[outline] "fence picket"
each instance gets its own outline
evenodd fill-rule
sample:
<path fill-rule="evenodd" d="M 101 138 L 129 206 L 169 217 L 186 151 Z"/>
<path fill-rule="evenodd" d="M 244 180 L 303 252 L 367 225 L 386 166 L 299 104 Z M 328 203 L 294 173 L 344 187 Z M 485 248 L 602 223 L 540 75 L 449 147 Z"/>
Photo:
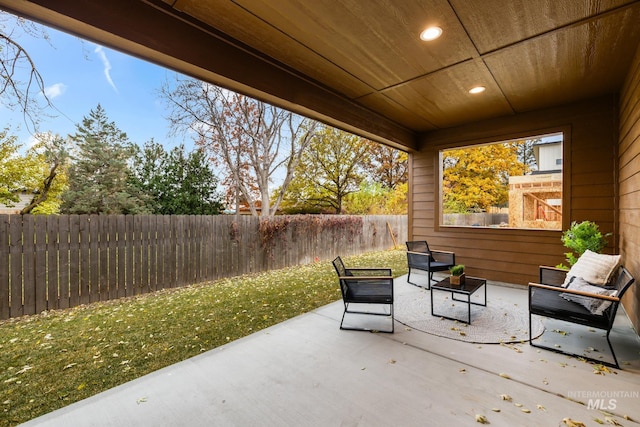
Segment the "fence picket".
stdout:
<path fill-rule="evenodd" d="M 82 285 L 81 284 L 81 267 L 82 265 L 80 256 L 81 231 L 81 220 L 79 215 L 73 214 L 69 216 L 69 283 L 70 305 L 71 307 L 81 304 L 80 299 Z"/>
<path fill-rule="evenodd" d="M 47 217 L 39 215 L 34 217 L 35 237 L 34 275 L 34 312 L 37 313 L 47 310 L 47 295 L 49 284 L 47 274 Z M 57 300 L 57 276 L 51 279 L 55 293 L 52 300 Z"/>
<path fill-rule="evenodd" d="M 9 252 L 10 248 L 9 243 L 9 215 L 0 215 L 0 319 L 8 319 L 10 316 L 10 303 L 9 299 L 10 293 L 10 272 Z"/>
<path fill-rule="evenodd" d="M 70 305 L 70 276 L 69 271 L 70 267 L 69 262 L 69 217 L 65 215 L 66 216 L 50 216 L 50 218 L 55 218 L 55 223 L 57 224 L 58 244 L 58 288 L 59 286 L 58 308 L 68 308 Z"/>

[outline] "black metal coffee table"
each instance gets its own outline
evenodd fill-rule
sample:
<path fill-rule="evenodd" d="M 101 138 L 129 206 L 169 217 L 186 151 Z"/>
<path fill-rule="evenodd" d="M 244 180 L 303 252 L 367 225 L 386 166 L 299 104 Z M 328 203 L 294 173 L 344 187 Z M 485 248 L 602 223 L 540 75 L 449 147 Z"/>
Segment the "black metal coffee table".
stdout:
<path fill-rule="evenodd" d="M 471 324 L 471 304 L 486 307 L 487 300 L 486 297 L 486 279 L 470 277 L 466 276 L 464 284 L 458 285 L 451 284 L 448 277 L 431 286 L 431 313 L 433 316 L 437 316 L 452 320 L 455 320 Z M 441 314 L 434 314 L 433 290 L 451 292 L 451 297 L 453 301 L 456 301 L 466 303 L 468 307 L 468 314 L 466 322 L 464 320 L 458 319 Z M 471 301 L 471 296 L 482 287 L 484 288 L 484 298 L 483 303 Z M 466 296 L 466 299 L 456 299 L 455 294 Z"/>

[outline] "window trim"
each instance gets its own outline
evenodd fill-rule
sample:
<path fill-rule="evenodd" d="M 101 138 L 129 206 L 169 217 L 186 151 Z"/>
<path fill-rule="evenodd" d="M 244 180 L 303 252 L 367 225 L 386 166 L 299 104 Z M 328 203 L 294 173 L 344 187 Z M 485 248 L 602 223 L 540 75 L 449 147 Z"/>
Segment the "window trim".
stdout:
<path fill-rule="evenodd" d="M 478 230 L 500 232 L 530 232 L 560 232 L 569 228 L 571 211 L 571 148 L 572 134 L 570 125 L 561 125 L 552 127 L 515 132 L 507 134 L 501 134 L 472 139 L 448 142 L 444 144 L 434 145 L 434 169 L 435 173 L 434 192 L 434 231 L 455 230 L 461 231 Z M 442 207 L 443 201 L 442 189 L 443 169 L 443 151 L 447 150 L 464 148 L 519 139 L 525 139 L 555 133 L 563 133 L 562 156 L 562 196 L 563 200 L 561 230 L 557 230 L 526 228 L 496 227 L 476 227 L 449 225 L 443 225 L 443 211 Z"/>

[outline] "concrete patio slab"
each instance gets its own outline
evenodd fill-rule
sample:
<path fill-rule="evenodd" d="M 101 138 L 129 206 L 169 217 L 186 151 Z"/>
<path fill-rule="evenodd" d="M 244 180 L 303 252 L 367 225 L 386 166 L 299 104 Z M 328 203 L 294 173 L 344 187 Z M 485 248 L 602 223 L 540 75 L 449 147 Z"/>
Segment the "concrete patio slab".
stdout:
<path fill-rule="evenodd" d="M 514 345 L 479 345 L 438 337 L 396 323 L 396 334 L 387 334 L 338 330 L 343 303 L 336 302 L 231 343 L 28 422 L 25 426 L 251 426 L 477 426 L 476 415 L 484 415 L 492 426 L 558 426 L 565 417 L 595 426 L 609 415 L 625 426 L 640 424 L 640 341 L 622 313 L 611 338 L 624 368 L 594 374 L 594 365 L 556 353 L 530 347 L 527 343 Z M 488 298 L 509 298 L 526 309 L 526 292 L 522 289 L 489 284 Z M 396 292 L 412 291 L 403 277 L 396 281 Z M 576 332 L 562 337 L 579 340 L 581 345 L 588 345 Z M 511 401 L 502 399 L 501 395 L 510 395 Z"/>

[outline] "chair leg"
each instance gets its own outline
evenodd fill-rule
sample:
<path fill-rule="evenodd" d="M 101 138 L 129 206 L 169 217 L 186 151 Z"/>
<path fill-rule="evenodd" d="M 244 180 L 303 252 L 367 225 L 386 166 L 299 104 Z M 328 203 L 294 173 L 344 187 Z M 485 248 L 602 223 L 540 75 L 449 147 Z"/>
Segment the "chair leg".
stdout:
<path fill-rule="evenodd" d="M 394 333 L 395 328 L 395 324 L 393 303 L 389 304 L 390 308 L 390 314 L 382 313 L 372 313 L 364 311 L 348 311 L 348 303 L 345 303 L 345 309 L 343 313 L 340 325 L 340 329 L 343 330 L 367 331 L 371 332 Z M 345 327 L 343 325 L 345 317 L 347 313 L 354 314 L 368 315 L 375 316 L 385 316 L 391 318 L 391 330 L 377 330 L 365 328 L 361 328 Z"/>
<path fill-rule="evenodd" d="M 408 273 L 407 279 L 407 283 L 429 290 L 430 288 L 431 281 L 433 280 L 432 277 L 433 273 L 430 272 L 429 275 L 429 281 L 426 287 L 426 288 L 423 286 L 414 282 L 411 282 L 410 280 L 411 268 L 409 268 Z"/>
<path fill-rule="evenodd" d="M 568 352 L 563 350 L 558 347 L 551 347 L 541 344 L 537 344 L 533 342 L 532 331 L 532 315 L 530 311 L 529 316 L 529 342 L 530 346 L 551 351 L 573 357 L 581 358 L 595 363 L 604 365 L 620 369 L 620 367 L 609 337 L 609 331 L 607 331 L 606 336 L 607 342 L 609 346 L 614 362 L 613 363 L 605 361 L 598 359 L 588 357 L 580 354 Z"/>

